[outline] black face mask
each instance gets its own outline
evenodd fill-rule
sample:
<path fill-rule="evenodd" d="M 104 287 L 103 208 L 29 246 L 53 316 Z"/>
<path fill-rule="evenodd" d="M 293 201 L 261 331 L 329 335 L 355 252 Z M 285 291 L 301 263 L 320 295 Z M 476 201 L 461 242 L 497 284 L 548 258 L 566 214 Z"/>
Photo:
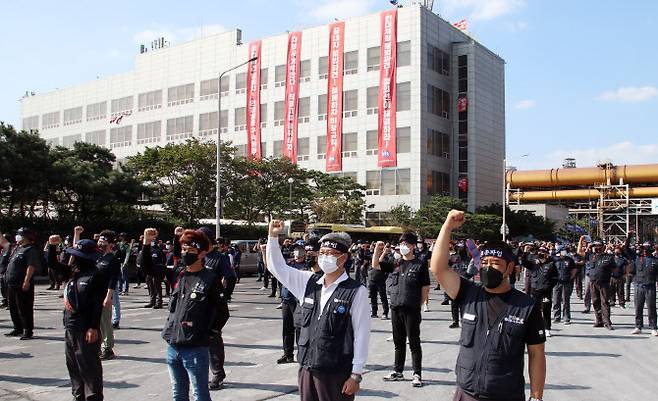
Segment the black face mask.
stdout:
<path fill-rule="evenodd" d="M 196 254 L 187 252 L 182 254 L 182 262 L 184 265 L 189 267 L 198 261 L 198 254 Z"/>
<path fill-rule="evenodd" d="M 480 280 L 483 285 L 487 288 L 492 289 L 500 286 L 503 280 L 503 273 L 496 269 L 492 267 L 489 267 L 480 269 Z"/>

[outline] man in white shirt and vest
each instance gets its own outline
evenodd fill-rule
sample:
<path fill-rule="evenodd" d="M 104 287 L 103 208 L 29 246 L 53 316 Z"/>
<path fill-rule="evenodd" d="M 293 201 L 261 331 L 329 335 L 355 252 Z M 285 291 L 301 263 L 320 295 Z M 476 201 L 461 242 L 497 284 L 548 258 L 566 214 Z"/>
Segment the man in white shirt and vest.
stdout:
<path fill-rule="evenodd" d="M 299 377 L 299 387 L 301 401 L 351 401 L 360 388 L 361 377 L 367 358 L 370 329 L 370 314 L 367 290 L 363 285 L 348 277 L 344 267 L 352 241 L 347 233 L 331 233 L 322 237 L 318 260 L 322 272 L 301 271 L 288 266 L 282 254 L 279 243 L 279 235 L 283 232 L 284 225 L 282 221 L 274 220 L 269 224 L 269 235 L 266 252 L 267 268 L 298 300 L 302 311 L 301 331 L 299 341 L 298 360 L 300 364 Z"/>

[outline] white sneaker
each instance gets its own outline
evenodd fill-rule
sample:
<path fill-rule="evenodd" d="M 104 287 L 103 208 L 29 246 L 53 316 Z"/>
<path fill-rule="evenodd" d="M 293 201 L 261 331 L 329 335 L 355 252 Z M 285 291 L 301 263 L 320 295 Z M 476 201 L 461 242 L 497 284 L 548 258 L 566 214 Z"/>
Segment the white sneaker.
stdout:
<path fill-rule="evenodd" d="M 404 379 L 404 377 L 402 373 L 397 372 L 393 371 L 388 375 L 383 378 L 384 381 L 403 381 Z"/>
<path fill-rule="evenodd" d="M 658 337 L 658 330 L 652 330 L 651 333 L 652 336 L 654 336 Z"/>
<path fill-rule="evenodd" d="M 551 336 L 551 332 L 550 330 L 546 330 L 545 335 L 546 333 L 546 337 L 551 337 L 552 335 Z"/>
<path fill-rule="evenodd" d="M 417 374 L 413 374 L 412 382 L 412 386 L 415 387 L 422 387 L 423 385 L 422 381 L 419 375 Z"/>
<path fill-rule="evenodd" d="M 636 328 L 630 333 L 634 335 L 637 334 L 641 334 L 642 332 L 643 331 L 639 328 Z"/>
<path fill-rule="evenodd" d="M 266 287 L 262 287 L 258 290 L 263 291 L 268 289 Z"/>
<path fill-rule="evenodd" d="M 426 304 L 425 303 L 423 311 L 425 312 L 429 312 L 430 310 L 429 306 L 430 305 Z"/>
<path fill-rule="evenodd" d="M 282 305 L 284 304 L 280 304 L 274 309 L 282 309 Z"/>

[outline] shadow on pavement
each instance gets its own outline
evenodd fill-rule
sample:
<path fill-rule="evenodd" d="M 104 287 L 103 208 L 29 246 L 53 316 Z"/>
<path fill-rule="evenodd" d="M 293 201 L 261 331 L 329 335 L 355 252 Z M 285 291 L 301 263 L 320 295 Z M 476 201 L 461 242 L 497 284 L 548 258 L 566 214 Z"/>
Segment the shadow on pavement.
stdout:
<path fill-rule="evenodd" d="M 621 354 L 608 353 L 590 352 L 567 352 L 549 351 L 545 352 L 546 356 L 565 357 L 607 357 L 614 358 L 621 357 Z"/>
<path fill-rule="evenodd" d="M 8 382 L 51 387 L 69 387 L 71 384 L 68 379 L 46 378 L 42 377 L 26 377 L 14 376 L 0 375 L 0 382 L 4 381 Z M 107 388 L 134 388 L 139 387 L 139 385 L 125 382 L 124 381 L 118 382 L 107 381 L 103 380 L 103 386 Z"/>
<path fill-rule="evenodd" d="M 145 344 L 149 344 L 150 342 L 149 341 L 139 340 L 117 339 L 115 339 L 115 343 L 119 344 L 140 345 Z M 32 340 L 39 340 L 60 341 L 64 342 L 64 337 L 47 336 L 43 336 L 35 335 Z"/>
<path fill-rule="evenodd" d="M 33 355 L 32 355 L 28 353 L 23 353 L 23 352 L 16 354 L 0 352 L 0 359 L 22 359 L 33 358 Z"/>
<path fill-rule="evenodd" d="M 280 345 L 268 345 L 262 344 L 264 345 L 254 344 L 242 344 L 224 343 L 225 347 L 243 348 L 248 349 L 261 349 L 278 350 L 282 349 Z"/>

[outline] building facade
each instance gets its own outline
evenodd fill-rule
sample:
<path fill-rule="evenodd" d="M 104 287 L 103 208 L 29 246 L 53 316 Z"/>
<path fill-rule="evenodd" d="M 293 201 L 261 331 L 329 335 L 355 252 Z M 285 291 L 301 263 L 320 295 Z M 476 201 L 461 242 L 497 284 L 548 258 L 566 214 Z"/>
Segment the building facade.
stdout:
<path fill-rule="evenodd" d="M 468 203 L 469 209 L 501 200 L 505 136 L 504 61 L 471 37 L 422 6 L 414 5 L 397 9 L 396 124 L 397 166 L 388 168 L 378 168 L 378 109 L 380 73 L 380 13 L 346 20 L 344 27 L 342 119 L 342 166 L 340 174 L 353 178 L 367 187 L 367 203 L 375 206 L 366 216 L 368 224 L 380 224 L 391 206 L 406 204 L 416 209 L 433 195 L 442 194 L 459 197 Z M 240 30 L 235 30 L 177 45 L 137 54 L 134 71 L 51 92 L 23 98 L 21 102 L 22 129 L 35 130 L 52 145 L 71 146 L 77 141 L 86 141 L 110 148 L 120 160 L 152 147 L 193 137 L 216 141 L 218 97 L 222 96 L 220 126 L 222 141 L 231 141 L 242 155 L 247 155 L 247 66 L 225 75 L 219 89 L 218 74 L 247 60 L 249 43 L 242 43 Z M 329 24 L 302 30 L 299 70 L 297 162 L 302 168 L 326 171 Z M 262 156 L 282 156 L 284 149 L 284 124 L 288 33 L 261 39 L 260 72 L 260 117 Z"/>

